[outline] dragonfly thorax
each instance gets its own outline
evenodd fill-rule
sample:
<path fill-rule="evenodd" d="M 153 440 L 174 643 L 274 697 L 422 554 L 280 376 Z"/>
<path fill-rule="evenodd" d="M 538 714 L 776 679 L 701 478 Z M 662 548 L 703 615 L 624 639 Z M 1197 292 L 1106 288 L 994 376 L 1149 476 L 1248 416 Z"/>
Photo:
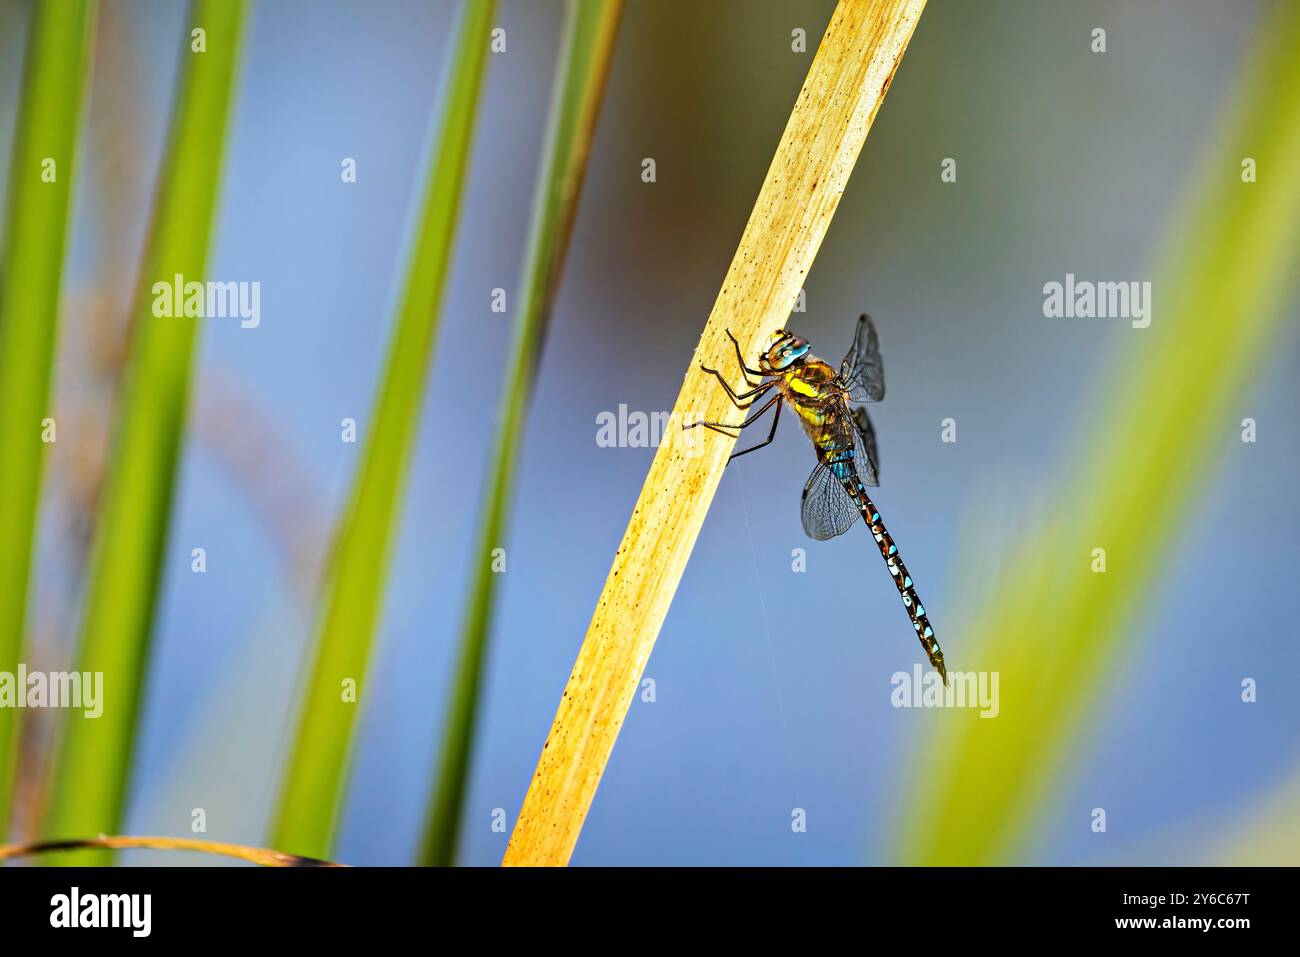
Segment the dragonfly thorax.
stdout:
<path fill-rule="evenodd" d="M 843 391 L 840 387 L 836 371 L 828 363 L 813 355 L 807 354 L 791 367 L 780 373 L 782 390 L 789 398 L 797 403 L 803 400 L 831 400 L 842 401 Z"/>

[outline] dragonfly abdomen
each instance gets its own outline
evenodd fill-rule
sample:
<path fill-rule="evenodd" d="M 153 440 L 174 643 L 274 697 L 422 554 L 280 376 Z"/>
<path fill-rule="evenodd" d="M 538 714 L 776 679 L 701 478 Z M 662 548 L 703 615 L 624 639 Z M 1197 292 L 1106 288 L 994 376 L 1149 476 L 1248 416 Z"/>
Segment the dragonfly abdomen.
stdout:
<path fill-rule="evenodd" d="M 876 543 L 894 581 L 921 645 L 933 667 L 938 671 L 946 684 L 946 672 L 942 651 L 928 619 L 927 614 L 894 542 L 861 481 L 855 474 L 844 479 L 844 487 L 856 504 Z M 834 469 L 837 463 L 828 463 Z"/>

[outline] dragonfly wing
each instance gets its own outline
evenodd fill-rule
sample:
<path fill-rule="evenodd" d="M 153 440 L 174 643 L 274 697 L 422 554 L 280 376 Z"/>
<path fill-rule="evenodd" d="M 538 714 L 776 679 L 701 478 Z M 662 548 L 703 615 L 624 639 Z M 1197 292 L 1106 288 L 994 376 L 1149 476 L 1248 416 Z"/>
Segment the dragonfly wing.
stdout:
<path fill-rule="evenodd" d="M 802 524 L 807 535 L 814 540 L 827 540 L 842 534 L 851 527 L 859 515 L 858 509 L 840 481 L 825 463 L 819 463 L 810 476 L 804 488 L 802 500 Z"/>
<path fill-rule="evenodd" d="M 849 392 L 849 400 L 853 402 L 874 402 L 883 399 L 885 392 L 883 368 L 876 331 L 869 315 L 863 314 L 859 320 L 853 345 L 841 364 L 840 378 Z"/>
<path fill-rule="evenodd" d="M 862 407 L 858 407 L 853 410 L 855 428 L 854 441 L 856 453 L 855 458 L 858 475 L 865 486 L 879 486 L 879 467 L 876 440 L 873 426 L 866 409 Z"/>

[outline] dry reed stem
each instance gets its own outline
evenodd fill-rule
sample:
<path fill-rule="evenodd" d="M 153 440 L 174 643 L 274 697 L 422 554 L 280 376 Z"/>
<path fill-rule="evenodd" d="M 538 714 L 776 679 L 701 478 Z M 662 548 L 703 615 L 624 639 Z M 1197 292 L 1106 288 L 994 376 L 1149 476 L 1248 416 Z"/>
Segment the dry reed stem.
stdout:
<path fill-rule="evenodd" d="M 678 424 L 702 417 L 717 421 L 734 413 L 714 379 L 700 371 L 700 364 L 715 365 L 733 354 L 725 329 L 736 334 L 746 355 L 752 357 L 788 316 L 832 218 L 860 150 L 924 7 L 924 0 L 840 0 L 813 61 L 685 377 L 671 420 Z M 735 442 L 711 432 L 695 449 L 680 441 L 666 441 L 657 451 L 571 674 L 503 860 L 504 865 L 567 865 L 616 739 Z"/>
<path fill-rule="evenodd" d="M 90 849 L 151 849 L 199 852 L 236 858 L 269 867 L 336 867 L 345 866 L 326 861 L 289 854 L 269 849 L 213 841 L 155 836 L 101 836 L 93 838 L 21 844 L 0 845 L 0 861 L 54 852 Z"/>

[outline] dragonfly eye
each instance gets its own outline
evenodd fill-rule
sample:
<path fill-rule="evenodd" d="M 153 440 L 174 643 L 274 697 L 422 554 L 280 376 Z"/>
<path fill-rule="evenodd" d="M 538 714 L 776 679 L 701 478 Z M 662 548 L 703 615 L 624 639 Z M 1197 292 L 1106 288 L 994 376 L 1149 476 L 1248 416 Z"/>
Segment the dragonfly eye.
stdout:
<path fill-rule="evenodd" d="M 779 336 L 763 357 L 766 362 L 773 370 L 780 370 L 785 369 L 808 353 L 810 347 L 808 342 L 800 337 L 781 331 Z"/>

